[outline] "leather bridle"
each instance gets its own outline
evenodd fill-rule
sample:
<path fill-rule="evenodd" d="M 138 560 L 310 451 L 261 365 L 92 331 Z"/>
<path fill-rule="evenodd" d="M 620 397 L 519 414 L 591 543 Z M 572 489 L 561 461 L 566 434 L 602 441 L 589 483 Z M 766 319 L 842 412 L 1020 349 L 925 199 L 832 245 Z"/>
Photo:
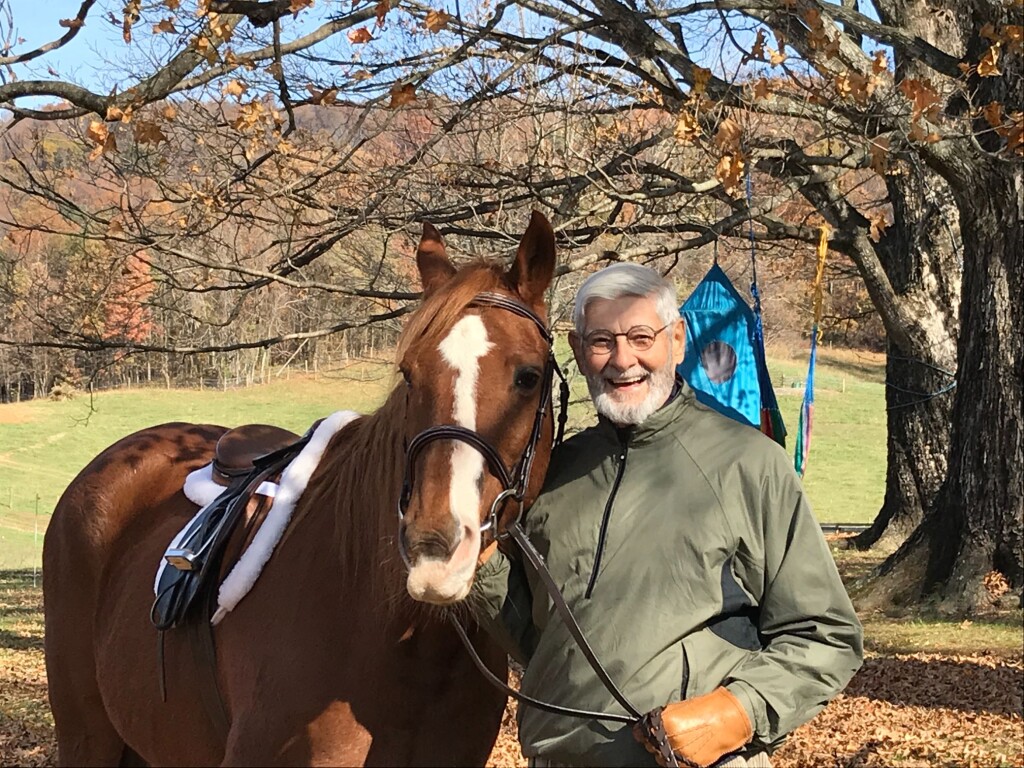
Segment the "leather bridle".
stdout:
<path fill-rule="evenodd" d="M 541 317 L 524 304 L 506 295 L 492 292 L 481 292 L 469 303 L 469 307 L 495 307 L 506 310 L 532 321 L 548 345 L 548 354 L 542 375 L 539 401 L 529 439 L 513 469 L 509 471 L 497 450 L 479 432 L 457 425 L 440 425 L 429 427 L 416 435 L 407 445 L 403 482 L 398 505 L 399 519 L 404 519 L 410 501 L 415 480 L 415 467 L 418 456 L 427 445 L 438 440 L 451 440 L 460 441 L 473 447 L 484 457 L 491 471 L 502 485 L 502 490 L 493 501 L 487 519 L 481 526 L 481 533 L 490 530 L 495 537 L 503 538 L 507 535 L 498 529 L 499 512 L 507 499 L 517 502 L 520 507 L 516 520 L 522 517 L 534 460 L 548 410 L 551 405 L 553 380 L 556 373 L 560 380 L 560 410 L 554 444 L 560 443 L 564 435 L 569 391 L 567 382 L 554 356 L 552 334 Z"/>

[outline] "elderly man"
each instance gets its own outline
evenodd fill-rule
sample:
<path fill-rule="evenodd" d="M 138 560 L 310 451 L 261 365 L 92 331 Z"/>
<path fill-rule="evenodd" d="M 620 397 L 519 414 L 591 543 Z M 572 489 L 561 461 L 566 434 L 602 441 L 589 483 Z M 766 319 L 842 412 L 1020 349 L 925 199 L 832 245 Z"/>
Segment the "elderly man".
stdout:
<path fill-rule="evenodd" d="M 674 371 L 684 355 L 685 330 L 671 285 L 647 267 L 619 263 L 590 276 L 578 293 L 570 342 L 599 415 L 599 423 L 566 441 L 553 456 L 543 492 L 523 523 L 602 664 L 629 701 L 642 712 L 656 711 L 680 764 L 769 766 L 768 755 L 789 732 L 816 714 L 847 683 L 862 662 L 862 631 L 787 454 L 768 438 L 699 404 Z M 519 558 L 510 559 L 492 546 L 483 552 L 473 595 L 477 616 L 526 667 L 521 691 L 546 702 L 588 711 L 624 713 L 577 648 L 535 572 Z M 554 715 L 523 704 L 518 709 L 521 749 L 534 766 L 654 765 L 649 727 Z"/>

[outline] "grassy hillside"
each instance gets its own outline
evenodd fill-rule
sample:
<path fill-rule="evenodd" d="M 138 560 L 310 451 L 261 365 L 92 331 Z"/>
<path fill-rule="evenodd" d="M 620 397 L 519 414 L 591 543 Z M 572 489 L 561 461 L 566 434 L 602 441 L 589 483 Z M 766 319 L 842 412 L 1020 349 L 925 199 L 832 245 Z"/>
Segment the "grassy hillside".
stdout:
<path fill-rule="evenodd" d="M 0 406 L 0 568 L 29 568 L 38 563 L 43 532 L 53 507 L 66 485 L 98 452 L 119 438 L 145 426 L 176 420 L 234 425 L 255 422 L 273 423 L 302 433 L 315 418 L 346 408 L 366 412 L 378 406 L 393 381 L 389 364 L 359 363 L 313 378 L 280 378 L 270 384 L 243 390 L 211 391 L 150 389 L 106 392 L 59 402 L 44 400 Z M 825 350 L 817 370 L 815 425 L 806 486 L 818 518 L 831 522 L 869 522 L 879 507 L 884 490 L 885 460 L 885 418 L 881 360 Z M 790 454 L 797 426 L 806 360 L 773 359 L 772 372 L 790 435 Z M 589 418 L 583 382 L 576 376 L 571 424 L 583 424 Z"/>

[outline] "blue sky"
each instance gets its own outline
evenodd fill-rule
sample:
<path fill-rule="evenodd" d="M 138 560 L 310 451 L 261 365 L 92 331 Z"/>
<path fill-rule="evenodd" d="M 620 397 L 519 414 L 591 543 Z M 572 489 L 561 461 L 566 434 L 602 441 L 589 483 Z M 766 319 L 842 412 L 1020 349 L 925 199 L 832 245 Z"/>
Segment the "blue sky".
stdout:
<path fill-rule="evenodd" d="M 130 55 L 137 60 L 151 45 L 166 46 L 174 43 L 171 35 L 150 36 L 149 30 L 154 20 L 153 15 L 172 16 L 170 11 L 160 15 L 159 9 L 147 14 L 146 20 L 139 22 L 137 39 L 147 41 L 143 49 L 136 43 L 129 47 L 123 42 L 120 24 L 111 24 L 107 17 L 111 14 L 120 22 L 123 12 L 123 0 L 99 0 L 90 12 L 85 26 L 68 45 L 26 64 L 14 67 L 18 79 L 53 79 L 52 68 L 61 79 L 68 79 L 100 93 L 108 93 L 126 69 L 122 66 Z M 13 16 L 15 37 L 25 38 L 15 49 L 15 53 L 27 51 L 58 38 L 67 31 L 57 23 L 60 19 L 73 18 L 78 12 L 81 0 L 0 0 L 0 8 L 6 7 Z M 317 0 L 314 6 L 300 14 L 298 20 L 283 19 L 294 35 L 294 26 L 311 27 L 321 22 L 329 13 L 352 7 L 349 0 Z M 724 64 L 728 69 L 735 64 L 711 60 L 715 58 L 714 45 L 705 51 L 695 50 L 694 54 L 700 63 L 715 69 Z M 435 0 L 436 6 L 454 12 L 454 0 Z M 0 13 L 0 20 L 5 36 L 10 35 L 5 14 Z M 709 29 L 709 40 L 722 33 L 719 28 Z M 349 48 L 343 36 L 334 45 Z M 464 4 L 473 8 L 473 0 L 464 0 Z M 35 106 L 50 100 L 45 99 L 30 105 Z M 378 43 L 365 49 L 368 54 Z M 339 51 L 345 59 L 349 52 Z M 868 14 L 874 15 L 868 3 Z"/>
<path fill-rule="evenodd" d="M 20 79 L 52 78 L 47 69 L 52 67 L 63 77 L 89 87 L 97 87 L 98 81 L 93 73 L 97 65 L 104 56 L 116 51 L 116 47 L 125 48 L 120 31 L 103 18 L 109 10 L 120 16 L 124 4 L 101 0 L 90 11 L 86 24 L 72 41 L 62 48 L 38 58 L 27 64 L 15 66 L 15 72 Z M 80 0 L 3 0 L 13 17 L 15 37 L 24 38 L 25 42 L 15 46 L 14 53 L 26 52 L 62 36 L 67 30 L 58 23 L 60 19 L 76 17 L 80 4 Z M 7 20 L 0 15 L 0 22 L 7 34 Z"/>

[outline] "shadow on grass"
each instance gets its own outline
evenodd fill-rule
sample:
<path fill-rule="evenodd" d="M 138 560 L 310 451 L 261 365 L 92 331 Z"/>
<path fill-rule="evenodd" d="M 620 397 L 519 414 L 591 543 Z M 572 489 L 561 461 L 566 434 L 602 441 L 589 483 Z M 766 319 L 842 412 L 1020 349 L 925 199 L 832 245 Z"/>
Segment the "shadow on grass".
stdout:
<path fill-rule="evenodd" d="M 23 634 L 2 629 L 0 629 L 0 648 L 16 651 L 33 650 L 37 650 L 42 651 L 44 647 L 44 641 L 42 635 L 37 635 Z"/>
<path fill-rule="evenodd" d="M 1020 684 L 1024 673 L 1020 665 L 1002 660 L 992 660 L 988 663 L 937 658 L 898 658 L 883 656 L 866 660 L 863 667 L 850 683 L 846 693 L 853 696 L 862 696 L 903 706 L 953 709 L 963 711 L 1021 717 L 1024 713 L 1024 695 Z"/>
<path fill-rule="evenodd" d="M 15 590 L 26 590 L 34 592 L 40 589 L 42 580 L 40 571 L 30 569 L 0 569 L 0 591 Z M 32 585 L 35 580 L 35 586 Z"/>
<path fill-rule="evenodd" d="M 885 364 L 883 360 L 873 360 L 868 354 L 861 358 L 848 354 L 834 354 L 829 349 L 819 347 L 817 365 L 828 366 L 828 373 L 839 375 L 844 375 L 874 383 L 885 383 Z M 809 352 L 805 350 L 791 351 L 789 358 L 790 362 L 806 367 L 809 360 Z"/>

